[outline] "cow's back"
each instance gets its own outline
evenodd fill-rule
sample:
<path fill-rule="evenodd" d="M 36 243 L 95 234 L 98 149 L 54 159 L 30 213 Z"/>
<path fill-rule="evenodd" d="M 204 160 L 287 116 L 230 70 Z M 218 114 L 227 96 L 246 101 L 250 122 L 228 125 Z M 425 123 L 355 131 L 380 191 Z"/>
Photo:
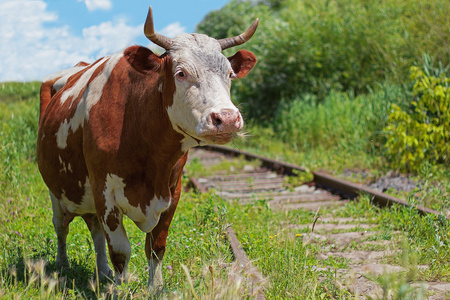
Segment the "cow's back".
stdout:
<path fill-rule="evenodd" d="M 43 81 L 40 91 L 40 112 L 39 119 L 40 121 L 45 110 L 50 102 L 52 98 L 59 90 L 63 88 L 70 78 L 75 74 L 81 71 L 86 68 L 89 64 L 84 62 L 80 62 L 72 68 L 66 69 L 46 77 Z"/>

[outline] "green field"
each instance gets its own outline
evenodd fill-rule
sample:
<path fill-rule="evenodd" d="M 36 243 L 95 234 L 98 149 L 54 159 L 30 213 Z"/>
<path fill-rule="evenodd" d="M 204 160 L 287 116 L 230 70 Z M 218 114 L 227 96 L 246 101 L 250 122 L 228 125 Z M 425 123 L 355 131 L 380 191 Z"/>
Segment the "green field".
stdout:
<path fill-rule="evenodd" d="M 333 297 L 351 299 L 357 297 L 336 283 L 335 271 L 346 266 L 346 262 L 331 258 L 319 259 L 317 255 L 325 245 L 304 242 L 301 236 L 307 234 L 308 230 L 286 230 L 284 224 L 308 224 L 314 219 L 314 213 L 305 211 L 278 212 L 270 210 L 263 200 L 247 206 L 226 202 L 212 193 L 204 195 L 186 192 L 182 196 L 169 236 L 163 271 L 165 286 L 163 291 L 151 292 L 146 291 L 147 281 L 146 260 L 144 250 L 144 234 L 126 218 L 126 227 L 132 246 L 129 283 L 117 288 L 119 298 L 128 299 L 133 297 L 174 298 L 226 299 L 251 298 L 254 291 L 248 284 L 251 280 L 234 262 L 224 233 L 227 226 L 232 225 L 250 258 L 266 278 L 264 288 L 267 299 L 329 299 Z M 95 271 L 93 244 L 85 224 L 80 218 L 72 222 L 68 242 L 71 267 L 61 271 L 55 267 L 56 238 L 51 221 L 52 211 L 47 191 L 36 167 L 35 144 L 37 128 L 39 83 L 5 83 L 0 88 L 0 132 L 1 142 L 0 161 L 2 169 L 0 199 L 1 212 L 0 257 L 0 298 L 5 299 L 44 299 L 107 298 L 114 286 L 107 282 L 97 285 L 93 279 Z M 374 240 L 387 240 L 401 249 L 403 254 L 394 254 L 385 259 L 389 262 L 404 266 L 407 271 L 396 273 L 395 278 L 381 276 L 371 279 L 391 295 L 405 295 L 419 300 L 422 291 L 412 285 L 416 281 L 450 281 L 449 259 L 450 228 L 446 218 L 421 217 L 415 209 L 394 207 L 390 210 L 381 210 L 372 206 L 369 198 L 362 196 L 359 202 L 348 205 L 337 211 L 323 211 L 321 216 L 349 217 L 376 225 L 377 234 Z M 265 152 L 295 160 L 296 156 L 269 146 Z M 416 265 L 428 265 L 427 269 L 417 271 Z M 264 136 L 249 138 L 255 142 L 264 140 Z M 234 168 L 242 167 L 242 163 L 233 162 Z M 202 166 L 190 166 L 192 173 Z M 229 170 L 230 164 L 226 163 L 221 167 Z M 358 245 L 349 245 L 358 250 Z"/>
<path fill-rule="evenodd" d="M 351 234 L 343 227 L 356 226 L 352 230 L 363 236 L 370 227 L 371 233 L 358 241 L 340 244 L 311 237 L 315 213 L 301 210 L 285 212 L 271 210 L 266 200 L 246 205 L 224 201 L 212 192 L 201 195 L 189 190 L 183 194 L 171 227 L 163 268 L 164 288 L 159 291 L 148 291 L 144 236 L 128 218 L 125 223 L 132 248 L 129 283 L 115 288 L 111 281 L 95 282 L 95 256 L 89 231 L 81 218 L 71 222 L 68 243 L 70 268 L 62 270 L 55 266 L 56 238 L 51 220 L 52 214 L 48 192 L 37 169 L 35 152 L 39 106 L 39 82 L 21 83 L 0 83 L 0 261 L 0 299 L 108 299 L 115 289 L 119 299 L 251 299 L 258 288 L 263 288 L 267 299 L 360 299 L 362 295 L 353 287 L 358 281 L 379 289 L 374 299 L 426 299 L 427 295 L 449 300 L 450 292 L 437 289 L 450 283 L 450 167 L 450 7 L 446 1 L 398 0 L 369 1 L 287 0 L 247 1 L 232 0 L 220 10 L 209 13 L 197 27 L 199 32 L 218 38 L 239 34 L 259 16 L 261 22 L 255 35 L 247 44 L 224 52 L 228 56 L 241 47 L 254 52 L 259 62 L 247 77 L 232 84 L 232 98 L 244 115 L 246 136 L 234 140 L 231 146 L 298 165 L 310 170 L 324 170 L 344 179 L 369 185 L 382 179 L 403 176 L 414 183 L 413 189 L 387 188 L 385 192 L 407 200 L 412 206 L 381 209 L 373 206 L 365 195 L 339 209 L 326 209 L 320 212 L 320 226 L 327 227 L 345 220 L 345 226 L 325 234 Z M 232 225 L 247 254 L 265 278 L 261 287 L 251 286 L 251 279 L 233 259 L 225 232 Z M 378 262 L 393 267 L 392 272 L 383 271 L 344 282 L 343 271 L 355 268 L 351 255 L 384 253 Z M 239 160 L 223 162 L 210 170 L 195 160 L 186 169 L 192 174 L 211 174 L 221 170 L 238 169 L 249 163 Z M 442 216 L 421 216 L 413 206 L 422 205 L 441 211 Z"/>

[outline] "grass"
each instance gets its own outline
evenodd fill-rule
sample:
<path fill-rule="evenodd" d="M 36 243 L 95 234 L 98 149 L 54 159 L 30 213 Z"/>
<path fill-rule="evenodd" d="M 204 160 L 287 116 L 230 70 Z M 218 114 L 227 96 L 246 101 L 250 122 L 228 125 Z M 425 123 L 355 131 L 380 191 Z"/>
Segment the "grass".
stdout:
<path fill-rule="evenodd" d="M 169 234 L 167 249 L 163 267 L 164 291 L 150 293 L 147 289 L 147 264 L 144 251 L 144 235 L 126 218 L 125 224 L 132 247 L 129 283 L 116 288 L 119 299 L 138 297 L 181 299 L 187 298 L 212 299 L 248 299 L 252 297 L 252 289 L 248 286 L 249 279 L 233 261 L 224 232 L 231 223 L 247 254 L 267 279 L 265 294 L 267 299 L 283 299 L 287 298 L 308 299 L 354 298 L 350 292 L 339 284 L 336 275 L 339 269 L 348 266 L 347 260 L 333 258 L 319 261 L 317 255 L 325 245 L 310 243 L 302 238 L 309 230 L 286 229 L 288 224 L 306 224 L 314 221 L 314 213 L 302 210 L 283 212 L 270 210 L 265 200 L 246 205 L 226 202 L 212 193 L 202 195 L 186 192 L 182 197 Z M 71 266 L 68 270 L 58 270 L 55 264 L 56 240 L 51 220 L 51 207 L 46 188 L 37 170 L 35 152 L 38 111 L 38 84 L 6 84 L 0 91 L 0 166 L 5 172 L 0 173 L 0 299 L 106 299 L 114 287 L 109 281 L 98 285 L 93 281 L 95 270 L 93 245 L 85 223 L 78 217 L 72 222 L 68 239 L 68 250 Z M 402 243 L 395 232 L 400 232 L 405 239 L 404 253 L 409 253 L 407 265 L 428 264 L 429 269 L 417 271 L 415 279 L 450 281 L 450 268 L 447 263 L 450 258 L 450 225 L 444 217 L 420 216 L 414 208 L 394 207 L 390 210 L 373 207 L 368 197 L 361 196 L 359 202 L 352 203 L 337 211 L 325 210 L 320 213 L 363 220 L 370 223 L 379 224 L 377 234 L 371 238 L 377 240 L 390 240 L 394 243 Z M 278 141 L 274 134 L 265 137 L 268 128 L 263 128 L 245 145 L 259 153 L 282 153 L 285 160 L 300 163 L 295 159 L 316 156 L 319 163 L 320 153 L 295 152 L 294 147 Z M 395 278 L 380 277 L 372 278 L 388 293 L 394 294 L 404 290 L 407 295 L 416 295 L 407 274 L 397 274 Z M 242 168 L 246 164 L 238 159 L 230 163 L 223 163 L 221 167 L 227 170 Z M 322 161 L 321 166 L 338 166 L 330 160 L 338 153 L 325 154 L 331 159 Z M 387 258 L 399 264 L 405 261 L 404 254 Z M 431 187 L 435 179 L 431 168 L 426 174 Z M 209 172 L 198 162 L 193 161 L 193 168 Z M 354 242 L 349 248 L 363 249 Z M 414 259 L 410 253 L 418 253 Z M 422 193 L 436 193 L 431 190 Z"/>

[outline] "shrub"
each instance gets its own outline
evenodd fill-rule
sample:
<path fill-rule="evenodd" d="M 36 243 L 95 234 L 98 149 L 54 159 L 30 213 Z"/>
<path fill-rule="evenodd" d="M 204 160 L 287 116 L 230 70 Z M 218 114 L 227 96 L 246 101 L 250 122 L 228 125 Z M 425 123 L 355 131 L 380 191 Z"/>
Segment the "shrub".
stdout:
<path fill-rule="evenodd" d="M 424 162 L 428 162 L 432 164 L 442 163 L 448 165 L 450 159 L 450 78 L 445 75 L 445 69 L 441 67 L 432 71 L 427 67 L 422 69 L 418 67 L 411 67 L 411 80 L 415 82 L 413 90 L 414 98 L 409 109 L 405 111 L 396 105 L 392 105 L 391 113 L 390 113 L 387 126 L 384 130 L 388 137 L 386 146 L 388 157 L 392 166 L 404 171 L 418 171 Z"/>

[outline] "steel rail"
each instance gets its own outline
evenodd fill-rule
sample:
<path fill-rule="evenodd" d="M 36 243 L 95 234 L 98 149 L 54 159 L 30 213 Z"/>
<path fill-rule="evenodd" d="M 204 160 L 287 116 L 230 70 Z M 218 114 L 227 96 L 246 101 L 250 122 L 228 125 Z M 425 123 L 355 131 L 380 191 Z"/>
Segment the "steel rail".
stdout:
<path fill-rule="evenodd" d="M 314 177 L 313 181 L 318 186 L 328 190 L 335 194 L 343 196 L 350 199 L 353 199 L 362 194 L 368 194 L 371 198 L 373 203 L 383 207 L 397 204 L 408 207 L 412 207 L 407 201 L 381 192 L 375 191 L 363 185 L 354 183 L 334 177 L 323 172 L 313 171 L 312 173 Z M 245 151 L 222 146 L 212 145 L 200 147 L 203 149 L 214 151 L 227 155 L 238 156 L 242 156 L 249 160 L 257 159 L 262 161 L 262 166 L 273 170 L 279 173 L 290 175 L 294 175 L 294 170 L 297 171 L 306 172 L 306 169 L 296 165 L 280 161 L 275 160 Z M 419 205 L 414 206 L 420 214 L 425 215 L 427 214 L 442 215 L 442 213 L 438 211 Z"/>

